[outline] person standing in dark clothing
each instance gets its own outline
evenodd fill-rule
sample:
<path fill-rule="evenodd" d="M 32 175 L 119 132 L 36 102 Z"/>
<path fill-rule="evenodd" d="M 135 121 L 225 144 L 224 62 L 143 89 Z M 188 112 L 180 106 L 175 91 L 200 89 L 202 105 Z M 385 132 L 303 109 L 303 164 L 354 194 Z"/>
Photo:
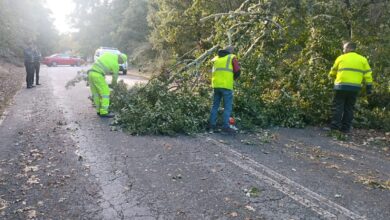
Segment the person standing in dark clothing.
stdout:
<path fill-rule="evenodd" d="M 27 88 L 33 88 L 34 76 L 34 70 L 35 72 L 34 65 L 34 49 L 32 41 L 31 43 L 30 41 L 28 47 L 24 49 L 24 63 L 26 70 L 26 80 Z"/>
<path fill-rule="evenodd" d="M 41 54 L 37 47 L 35 47 L 33 51 L 33 59 L 34 63 L 33 66 L 35 74 L 36 81 L 36 85 L 40 85 L 39 80 L 40 63 L 41 59 Z"/>

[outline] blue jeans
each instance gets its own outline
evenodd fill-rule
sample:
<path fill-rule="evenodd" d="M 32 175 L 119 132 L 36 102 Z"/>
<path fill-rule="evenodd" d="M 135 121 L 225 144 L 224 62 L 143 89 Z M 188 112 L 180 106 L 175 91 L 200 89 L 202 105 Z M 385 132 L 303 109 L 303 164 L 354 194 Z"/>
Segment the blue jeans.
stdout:
<path fill-rule="evenodd" d="M 218 110 L 222 97 L 223 99 L 224 104 L 223 121 L 223 128 L 228 128 L 229 126 L 229 119 L 231 115 L 232 111 L 233 99 L 233 91 L 231 90 L 219 88 L 215 88 L 214 91 L 213 99 L 213 103 L 210 116 L 210 125 L 213 127 L 217 126 L 216 125 Z"/>

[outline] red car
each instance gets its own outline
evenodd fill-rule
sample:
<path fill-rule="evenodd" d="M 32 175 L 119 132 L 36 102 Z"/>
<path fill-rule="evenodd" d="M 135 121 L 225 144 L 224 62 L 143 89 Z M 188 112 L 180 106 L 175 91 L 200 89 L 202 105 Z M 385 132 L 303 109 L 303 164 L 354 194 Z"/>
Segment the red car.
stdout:
<path fill-rule="evenodd" d="M 50 67 L 52 66 L 63 65 L 79 66 L 84 63 L 84 60 L 78 57 L 72 56 L 65 54 L 53 54 L 53 55 L 46 57 L 43 59 L 42 63 Z"/>

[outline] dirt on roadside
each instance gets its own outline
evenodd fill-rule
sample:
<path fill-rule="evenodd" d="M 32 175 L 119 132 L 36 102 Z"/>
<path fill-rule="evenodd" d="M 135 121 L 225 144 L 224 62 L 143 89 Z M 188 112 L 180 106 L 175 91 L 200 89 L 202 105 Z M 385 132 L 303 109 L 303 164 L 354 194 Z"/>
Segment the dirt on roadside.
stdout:
<path fill-rule="evenodd" d="M 6 107 L 12 99 L 16 93 L 18 91 L 19 91 L 24 82 L 25 78 L 25 73 L 24 69 L 22 65 L 18 66 L 0 60 L 0 115 L 1 117 Z"/>

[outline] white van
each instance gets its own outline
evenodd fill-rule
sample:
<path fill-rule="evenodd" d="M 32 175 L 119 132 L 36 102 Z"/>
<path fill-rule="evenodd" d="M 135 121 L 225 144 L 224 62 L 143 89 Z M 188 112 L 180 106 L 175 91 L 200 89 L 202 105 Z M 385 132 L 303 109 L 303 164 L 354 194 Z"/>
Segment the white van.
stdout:
<path fill-rule="evenodd" d="M 117 48 L 105 47 L 99 47 L 95 52 L 94 57 L 94 61 L 96 61 L 98 57 L 99 57 L 103 54 L 107 52 L 109 52 L 115 54 L 121 54 L 121 53 Z M 128 64 L 127 59 L 126 62 L 124 64 L 120 64 L 119 68 L 120 72 L 121 70 L 124 76 L 125 75 L 127 74 Z"/>

